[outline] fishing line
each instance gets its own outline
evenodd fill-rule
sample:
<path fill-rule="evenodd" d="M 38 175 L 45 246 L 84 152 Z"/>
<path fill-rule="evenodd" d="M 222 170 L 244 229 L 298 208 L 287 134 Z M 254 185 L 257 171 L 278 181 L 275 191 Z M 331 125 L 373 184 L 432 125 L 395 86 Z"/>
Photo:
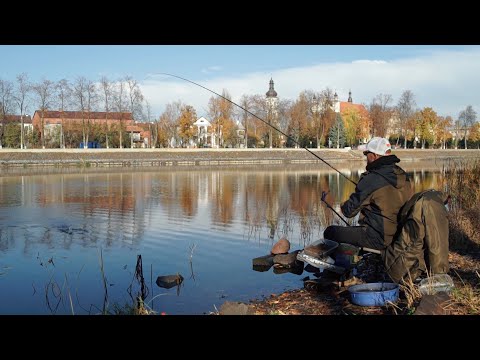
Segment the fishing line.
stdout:
<path fill-rule="evenodd" d="M 156 73 L 158 74 L 170 76 L 186 81 L 202 88 L 220 97 L 237 106 L 249 114 L 258 119 L 264 123 L 277 131 L 296 144 L 301 147 L 300 145 L 295 139 L 290 136 L 286 134 L 276 127 L 272 125 L 255 114 L 244 108 L 231 100 L 216 92 L 202 85 L 188 79 L 175 75 L 167 73 Z M 302 147 L 304 149 L 311 154 L 337 172 L 341 175 L 346 179 L 355 185 L 358 184 L 352 180 L 338 170 L 326 161 L 311 151 L 306 147 Z"/>

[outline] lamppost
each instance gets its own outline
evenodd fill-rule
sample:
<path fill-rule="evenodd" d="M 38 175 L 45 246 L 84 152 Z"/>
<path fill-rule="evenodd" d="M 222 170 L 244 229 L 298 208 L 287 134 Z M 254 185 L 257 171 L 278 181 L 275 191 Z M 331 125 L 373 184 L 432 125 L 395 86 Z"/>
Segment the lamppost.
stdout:
<path fill-rule="evenodd" d="M 319 102 L 319 98 L 318 100 L 314 94 L 313 99 L 313 104 L 311 110 L 312 110 L 313 118 L 313 126 L 318 126 L 317 122 L 318 118 L 319 117 L 317 117 L 321 110 L 321 108 Z M 320 141 L 318 135 L 318 127 L 316 128 L 317 148 L 320 148 Z"/>
<path fill-rule="evenodd" d="M 268 122 L 271 126 L 272 118 L 276 117 L 277 112 L 276 108 L 277 108 L 278 99 L 277 97 L 277 93 L 274 89 L 274 83 L 272 77 L 269 84 L 269 89 L 267 93 L 266 94 L 266 103 L 267 109 L 268 115 L 267 113 Z M 272 148 L 272 127 L 270 126 L 269 128 L 269 147 Z"/>

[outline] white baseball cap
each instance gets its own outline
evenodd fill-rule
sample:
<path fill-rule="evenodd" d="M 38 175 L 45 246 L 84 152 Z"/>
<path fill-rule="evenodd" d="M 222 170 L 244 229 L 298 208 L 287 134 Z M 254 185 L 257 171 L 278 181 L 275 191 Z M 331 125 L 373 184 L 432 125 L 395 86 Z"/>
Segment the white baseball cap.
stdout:
<path fill-rule="evenodd" d="M 366 145 L 362 145 L 358 146 L 358 150 L 361 150 L 365 152 L 371 152 L 382 156 L 386 155 L 387 151 L 391 150 L 391 145 L 388 139 L 379 137 L 373 137 Z"/>

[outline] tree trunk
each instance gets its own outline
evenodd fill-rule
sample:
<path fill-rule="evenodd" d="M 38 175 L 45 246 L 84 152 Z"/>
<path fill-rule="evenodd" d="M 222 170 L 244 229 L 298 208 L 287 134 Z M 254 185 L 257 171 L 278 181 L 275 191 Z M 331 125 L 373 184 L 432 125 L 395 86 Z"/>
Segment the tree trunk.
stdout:
<path fill-rule="evenodd" d="M 21 137 L 21 148 L 23 151 L 24 147 L 24 124 L 23 117 L 23 113 L 22 111 L 21 118 L 21 135 L 20 133 Z"/>

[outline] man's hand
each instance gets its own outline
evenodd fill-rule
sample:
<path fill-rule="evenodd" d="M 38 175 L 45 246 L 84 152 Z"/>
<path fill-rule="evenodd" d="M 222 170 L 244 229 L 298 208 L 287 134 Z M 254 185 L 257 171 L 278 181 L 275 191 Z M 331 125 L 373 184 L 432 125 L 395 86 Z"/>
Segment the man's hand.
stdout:
<path fill-rule="evenodd" d="M 326 197 L 328 193 L 329 192 L 322 191 L 321 200 L 324 202 L 326 202 Z"/>

